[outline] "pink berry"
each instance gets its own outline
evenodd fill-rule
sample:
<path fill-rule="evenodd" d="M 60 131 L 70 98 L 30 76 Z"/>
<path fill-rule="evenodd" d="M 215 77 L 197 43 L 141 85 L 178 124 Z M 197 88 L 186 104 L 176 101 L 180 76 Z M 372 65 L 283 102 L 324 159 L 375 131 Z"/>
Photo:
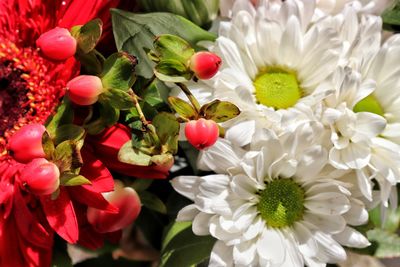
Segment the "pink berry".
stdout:
<path fill-rule="evenodd" d="M 116 187 L 115 191 L 108 193 L 103 193 L 103 195 L 111 204 L 119 209 L 118 213 L 113 213 L 91 207 L 88 208 L 87 213 L 87 217 L 89 222 L 94 228 L 97 232 L 102 233 L 114 232 L 122 229 L 130 225 L 138 216 L 140 212 L 141 208 L 141 202 L 139 197 L 134 189 L 127 187 L 123 187 L 116 182 Z"/>
<path fill-rule="evenodd" d="M 220 57 L 213 53 L 205 51 L 195 53 L 191 58 L 190 63 L 190 69 L 194 72 L 196 77 L 200 79 L 209 79 L 213 77 L 218 71 L 222 62 Z"/>
<path fill-rule="evenodd" d="M 36 43 L 42 52 L 44 56 L 52 60 L 61 61 L 65 60 L 71 57 L 75 54 L 77 47 L 77 42 L 75 38 L 71 36 L 70 32 L 64 28 L 57 27 L 53 29 L 44 33 L 37 39 Z"/>
<path fill-rule="evenodd" d="M 212 146 L 217 140 L 219 135 L 219 131 L 217 123 L 212 120 L 207 120 L 202 118 L 198 120 L 193 120 L 188 122 L 185 127 L 185 134 L 187 139 L 192 145 L 198 149 L 203 149 Z"/>
<path fill-rule="evenodd" d="M 67 89 L 69 98 L 76 104 L 81 105 L 90 105 L 96 103 L 98 99 L 100 94 L 103 92 L 103 88 L 101 80 L 99 77 L 90 75 L 80 75 L 71 80 L 67 84 Z"/>
<path fill-rule="evenodd" d="M 20 180 L 25 187 L 32 193 L 36 195 L 47 195 L 51 194 L 57 190 L 59 186 L 60 180 L 59 181 L 60 173 L 58 167 L 54 163 L 50 162 L 43 158 L 38 158 L 33 160 L 25 166 L 21 172 Z"/>
<path fill-rule="evenodd" d="M 35 158 L 46 157 L 42 145 L 42 136 L 46 129 L 42 124 L 35 123 L 33 124 L 26 125 L 21 128 L 9 139 L 8 148 L 15 160 L 24 163 L 28 162 Z"/>

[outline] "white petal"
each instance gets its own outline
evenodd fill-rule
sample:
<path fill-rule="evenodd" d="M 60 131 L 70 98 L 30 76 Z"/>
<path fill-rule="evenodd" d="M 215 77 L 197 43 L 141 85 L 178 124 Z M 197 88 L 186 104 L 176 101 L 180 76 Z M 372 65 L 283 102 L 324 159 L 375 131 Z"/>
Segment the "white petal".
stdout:
<path fill-rule="evenodd" d="M 335 234 L 343 231 L 346 225 L 346 221 L 344 220 L 342 216 L 335 216 L 319 214 L 314 214 L 310 213 L 304 215 L 304 220 L 314 225 L 321 231 L 327 233 Z"/>
<path fill-rule="evenodd" d="M 352 228 L 348 227 L 346 227 L 343 232 L 342 232 L 338 234 L 334 235 L 335 240 L 337 241 L 341 244 L 349 247 L 358 248 L 364 248 L 370 245 L 370 243 L 366 237 L 357 231 Z"/>
<path fill-rule="evenodd" d="M 176 191 L 186 197 L 194 201 L 195 197 L 197 193 L 197 187 L 199 183 L 200 179 L 199 177 L 195 176 L 180 176 L 171 180 L 171 184 Z"/>
<path fill-rule="evenodd" d="M 354 142 L 359 142 L 364 140 L 368 140 L 371 138 L 376 136 L 381 133 L 384 129 L 386 125 L 386 120 L 381 116 L 368 112 L 360 112 L 356 114 L 357 118 L 355 128 L 355 135 L 352 136 L 351 140 Z"/>
<path fill-rule="evenodd" d="M 257 243 L 257 249 L 259 257 L 263 258 L 269 261 L 273 264 L 280 264 L 284 262 L 285 258 L 285 254 L 286 248 L 285 250 L 284 242 L 281 236 L 278 231 L 265 229 L 262 235 Z"/>
<path fill-rule="evenodd" d="M 231 187 L 232 191 L 236 193 L 240 198 L 245 199 L 254 199 L 255 195 L 258 190 L 258 186 L 257 182 L 253 179 L 245 175 L 236 175 L 232 180 Z"/>
<path fill-rule="evenodd" d="M 225 138 L 231 141 L 231 142 L 240 146 L 243 146 L 249 144 L 254 133 L 255 129 L 255 121 L 245 121 L 238 123 L 226 131 L 226 133 Z"/>
<path fill-rule="evenodd" d="M 192 221 L 196 215 L 200 212 L 197 208 L 195 204 L 192 204 L 185 207 L 180 210 L 177 216 L 177 221 Z"/>
<path fill-rule="evenodd" d="M 305 207 L 314 213 L 329 215 L 337 215 L 342 214 L 346 212 L 350 209 L 350 204 L 348 198 L 342 194 L 331 192 L 324 192 L 312 196 L 307 198 L 304 204 Z"/>
<path fill-rule="evenodd" d="M 209 222 L 212 216 L 214 216 L 214 215 L 201 212 L 194 218 L 192 225 L 192 229 L 194 234 L 202 236 L 204 235 L 208 235 L 210 234 L 208 228 L 209 230 Z"/>
<path fill-rule="evenodd" d="M 331 236 L 324 234 L 320 232 L 316 232 L 314 236 L 315 240 L 317 241 L 319 246 L 318 257 L 319 258 L 324 262 L 337 262 L 344 261 L 346 258 L 346 253 L 342 246 L 338 244 L 335 240 L 333 240 Z"/>
<path fill-rule="evenodd" d="M 217 241 L 215 244 L 211 253 L 209 265 L 207 266 L 212 267 L 229 267 L 233 266 L 233 258 L 232 247 L 227 246 L 221 241 Z"/>
<path fill-rule="evenodd" d="M 243 242 L 233 247 L 233 253 L 234 261 L 236 265 L 250 265 L 254 260 L 256 251 L 256 247 L 257 247 L 255 243 L 250 241 L 251 242 Z"/>

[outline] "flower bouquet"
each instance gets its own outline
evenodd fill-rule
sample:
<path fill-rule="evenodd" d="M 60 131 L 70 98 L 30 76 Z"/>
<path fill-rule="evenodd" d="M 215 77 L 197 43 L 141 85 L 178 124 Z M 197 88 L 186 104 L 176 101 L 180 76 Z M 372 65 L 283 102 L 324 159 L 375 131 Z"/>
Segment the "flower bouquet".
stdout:
<path fill-rule="evenodd" d="M 400 266 L 400 215 L 398 185 L 400 181 L 400 63 L 400 2 L 385 0 L 168 0 L 84 0 L 5 0 L 0 2 L 0 267 L 97 266 L 227 267 L 232 266 L 316 267 L 323 266 Z"/>

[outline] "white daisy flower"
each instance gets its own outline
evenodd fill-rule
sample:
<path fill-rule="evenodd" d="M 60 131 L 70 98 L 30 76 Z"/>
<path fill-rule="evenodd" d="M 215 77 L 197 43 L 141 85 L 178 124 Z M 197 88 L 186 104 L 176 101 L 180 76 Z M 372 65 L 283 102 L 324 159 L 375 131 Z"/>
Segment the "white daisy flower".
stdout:
<path fill-rule="evenodd" d="M 224 140 L 208 150 L 206 164 L 218 174 L 201 177 L 178 177 L 171 181 L 174 189 L 194 202 L 180 211 L 177 219 L 181 221 L 193 221 L 193 232 L 198 235 L 211 235 L 218 240 L 213 248 L 209 266 L 292 266 L 296 267 L 311 266 L 323 266 L 327 263 L 339 262 L 346 258 L 346 253 L 342 246 L 361 248 L 369 245 L 368 240 L 350 226 L 363 224 L 369 219 L 363 203 L 352 196 L 352 185 L 332 178 L 322 172 L 327 162 L 327 151 L 319 145 L 321 141 L 319 135 L 315 133 L 322 126 L 316 123 L 309 123 L 300 126 L 293 133 L 286 133 L 279 138 L 271 131 L 264 129 L 256 132 L 257 137 L 251 144 L 250 151 L 245 151 L 231 145 L 228 140 Z"/>
<path fill-rule="evenodd" d="M 373 79 L 363 80 L 360 74 L 347 67 L 345 68 L 339 68 L 333 77 L 331 83 L 326 83 L 319 85 L 322 87 L 330 87 L 335 88 L 335 93 L 329 96 L 325 100 L 326 103 L 322 112 L 321 120 L 325 125 L 331 129 L 331 141 L 334 146 L 330 148 L 329 157 L 329 161 L 335 168 L 344 170 L 351 169 L 355 170 L 357 177 L 357 183 L 365 198 L 369 201 L 373 201 L 372 189 L 375 183 L 379 184 L 380 194 L 379 199 L 386 207 L 388 204 L 389 196 L 394 189 L 400 178 L 400 174 L 398 166 L 400 166 L 400 146 L 389 140 L 384 138 L 385 129 L 387 128 L 385 119 L 380 112 L 380 107 L 374 99 L 376 83 Z"/>
<path fill-rule="evenodd" d="M 255 120 L 257 125 L 258 118 L 262 117 L 266 124 L 262 127 L 280 127 L 279 122 L 283 117 L 293 117 L 299 114 L 291 109 L 300 105 L 311 107 L 322 100 L 328 93 L 315 90 L 319 84 L 333 73 L 337 66 L 342 46 L 333 30 L 309 23 L 314 10 L 314 1 L 289 0 L 282 3 L 278 1 L 263 2 L 256 10 L 249 1 L 238 0 L 242 7 L 229 22 L 221 22 L 219 35 L 214 46 L 210 49 L 221 57 L 223 63 L 219 72 L 210 81 L 188 84 L 190 90 L 200 99 L 217 99 L 230 101 L 237 105 L 242 112 L 237 121 Z M 252 135 L 255 131 L 249 131 L 248 137 Z M 229 128 L 234 124 L 223 125 Z"/>
<path fill-rule="evenodd" d="M 393 3 L 393 0 L 362 0 L 358 1 L 350 0 L 317 0 L 317 7 L 318 11 L 324 14 L 335 14 L 339 13 L 347 6 L 351 6 L 356 9 L 361 13 L 379 15 L 387 8 Z"/>

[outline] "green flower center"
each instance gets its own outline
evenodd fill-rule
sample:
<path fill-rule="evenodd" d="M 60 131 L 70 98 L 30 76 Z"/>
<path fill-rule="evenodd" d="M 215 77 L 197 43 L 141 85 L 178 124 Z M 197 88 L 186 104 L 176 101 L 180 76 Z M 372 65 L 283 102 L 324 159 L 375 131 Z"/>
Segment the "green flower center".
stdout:
<path fill-rule="evenodd" d="M 258 210 L 268 226 L 278 228 L 290 226 L 296 221 L 300 220 L 302 218 L 304 211 L 304 190 L 296 183 L 291 179 L 279 179 L 266 184 L 266 188 L 260 192 L 260 200 L 257 206 Z"/>
<path fill-rule="evenodd" d="M 266 106 L 275 108 L 276 109 L 285 109 L 294 106 L 297 102 L 302 96 L 302 89 L 300 88 L 296 73 L 289 71 L 283 69 L 278 67 L 268 67 L 263 71 L 258 74 L 254 81 L 255 92 L 255 96 L 258 102 Z"/>
<path fill-rule="evenodd" d="M 368 112 L 373 113 L 379 115 L 383 117 L 384 116 L 384 112 L 382 107 L 376 98 L 373 94 L 371 94 L 369 95 L 360 101 L 354 106 L 353 111 L 356 112 Z"/>

